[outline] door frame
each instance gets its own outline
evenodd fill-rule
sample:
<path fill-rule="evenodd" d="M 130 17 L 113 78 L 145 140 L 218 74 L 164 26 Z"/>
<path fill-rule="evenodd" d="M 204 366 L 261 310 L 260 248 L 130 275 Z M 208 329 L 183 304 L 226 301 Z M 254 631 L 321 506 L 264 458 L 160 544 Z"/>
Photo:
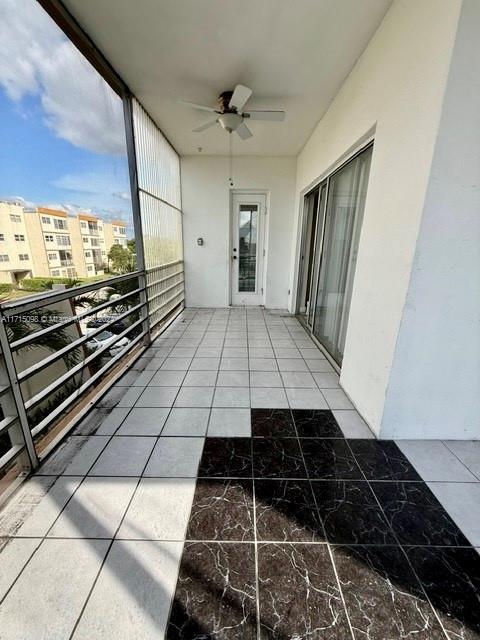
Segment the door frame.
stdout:
<path fill-rule="evenodd" d="M 261 303 L 258 305 L 251 305 L 252 307 L 259 306 L 265 306 L 266 292 L 266 278 L 267 272 L 269 227 L 268 223 L 270 208 L 270 192 L 266 189 L 230 189 L 229 198 L 229 231 L 228 254 L 228 276 L 229 280 L 228 289 L 228 302 L 229 306 L 233 306 L 233 288 L 232 284 L 233 276 L 232 270 L 233 264 L 232 256 L 233 250 L 233 228 L 234 206 L 234 200 L 235 196 L 265 196 L 265 206 L 263 230 L 263 247 L 264 251 L 261 284 L 263 291 L 261 295 Z"/>
<path fill-rule="evenodd" d="M 291 298 L 289 308 L 293 314 L 298 315 L 299 313 L 300 298 L 299 293 L 302 242 L 306 220 L 305 197 L 329 178 L 338 170 L 373 143 L 375 138 L 376 124 L 375 124 L 335 161 L 328 166 L 322 173 L 299 192 L 298 211 L 296 234 L 295 254 L 293 264 L 293 276 L 291 280 Z"/>
<path fill-rule="evenodd" d="M 300 192 L 300 206 L 296 257 L 295 261 L 294 286 L 293 292 L 294 296 L 292 307 L 296 316 L 300 315 L 299 311 L 301 302 L 300 295 L 303 241 L 306 233 L 307 219 L 306 197 L 316 188 L 321 188 L 324 183 L 326 185 L 325 214 L 321 231 L 319 264 L 317 274 L 313 274 L 312 286 L 318 296 L 318 288 L 323 258 L 323 247 L 326 219 L 326 209 L 328 202 L 330 178 L 356 157 L 374 144 L 375 128 L 372 129 L 358 143 L 354 145 L 314 181 Z M 313 328 L 315 321 L 315 310 L 314 310 L 311 328 L 307 323 L 305 326 L 310 338 L 315 342 L 335 370 L 340 374 L 341 367 L 326 348 L 313 334 Z"/>

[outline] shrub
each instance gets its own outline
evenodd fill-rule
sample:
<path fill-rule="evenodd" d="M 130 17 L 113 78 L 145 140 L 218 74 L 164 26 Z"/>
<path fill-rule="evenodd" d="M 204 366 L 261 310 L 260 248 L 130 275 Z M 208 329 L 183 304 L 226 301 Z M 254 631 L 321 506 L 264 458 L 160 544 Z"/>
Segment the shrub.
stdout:
<path fill-rule="evenodd" d="M 42 291 L 46 291 L 50 289 L 53 283 L 53 279 L 49 278 L 25 278 L 20 283 L 23 290 L 35 292 Z"/>
<path fill-rule="evenodd" d="M 8 293 L 12 291 L 13 289 L 13 288 L 12 284 L 4 283 L 0 283 L 0 293 Z"/>
<path fill-rule="evenodd" d="M 77 286 L 81 282 L 75 279 L 63 277 L 52 277 L 48 278 L 44 277 L 34 277 L 32 278 L 26 278 L 21 281 L 21 288 L 27 291 L 38 292 L 51 290 L 54 284 L 65 284 L 67 288 Z"/>

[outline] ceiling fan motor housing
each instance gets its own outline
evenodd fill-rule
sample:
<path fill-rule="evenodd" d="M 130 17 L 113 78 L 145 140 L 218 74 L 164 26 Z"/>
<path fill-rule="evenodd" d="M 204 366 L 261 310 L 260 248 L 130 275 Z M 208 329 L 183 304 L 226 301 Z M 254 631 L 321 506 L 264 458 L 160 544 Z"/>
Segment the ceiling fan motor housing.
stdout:
<path fill-rule="evenodd" d="M 242 116 L 237 113 L 233 112 L 227 112 L 219 115 L 218 120 L 222 128 L 230 133 L 236 130 L 243 121 Z"/>

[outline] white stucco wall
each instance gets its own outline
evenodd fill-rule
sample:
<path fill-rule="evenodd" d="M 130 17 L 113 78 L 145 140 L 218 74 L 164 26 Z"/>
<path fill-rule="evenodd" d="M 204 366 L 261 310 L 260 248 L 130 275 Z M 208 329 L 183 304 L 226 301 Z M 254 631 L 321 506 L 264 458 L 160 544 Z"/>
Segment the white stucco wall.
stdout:
<path fill-rule="evenodd" d="M 229 240 L 230 208 L 229 165 L 227 156 L 210 156 L 185 156 L 181 160 L 182 196 L 186 291 L 186 306 L 223 307 L 229 305 L 229 279 L 230 257 Z M 287 308 L 289 288 L 295 189 L 296 159 L 292 157 L 235 157 L 233 165 L 234 189 L 264 190 L 268 193 L 267 234 L 267 248 L 265 304 L 267 308 Z M 204 246 L 197 246 L 197 237 L 204 237 Z"/>
<path fill-rule="evenodd" d="M 386 393 L 422 215 L 460 8 L 461 0 L 396 0 L 378 30 L 298 157 L 295 239 L 297 232 L 302 192 L 314 181 L 328 172 L 331 166 L 370 131 L 375 127 L 375 142 L 366 205 L 359 250 L 341 379 L 342 386 L 375 432 L 380 432 Z M 293 250 L 292 274 L 298 259 L 297 252 Z"/>
<path fill-rule="evenodd" d="M 381 432 L 383 438 L 480 438 L 480 74 L 480 1 L 464 0 L 445 96 L 441 120 L 409 287 L 387 392 Z"/>

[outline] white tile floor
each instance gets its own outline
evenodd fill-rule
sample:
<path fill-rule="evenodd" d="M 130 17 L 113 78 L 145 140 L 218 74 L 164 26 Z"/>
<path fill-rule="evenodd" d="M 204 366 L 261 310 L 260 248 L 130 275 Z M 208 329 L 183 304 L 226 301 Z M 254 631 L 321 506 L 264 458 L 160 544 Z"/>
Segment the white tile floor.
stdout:
<path fill-rule="evenodd" d="M 250 407 L 331 409 L 346 438 L 370 438 L 374 437 L 339 386 L 337 374 L 294 317 L 260 310 L 186 310 L 99 404 L 102 412 L 92 436 L 88 420 L 57 450 L 0 515 L 0 638 L 5 639 L 132 638 L 130 612 L 135 611 L 135 638 L 161 638 L 166 624 L 195 486 L 195 480 L 205 437 L 250 437 Z M 480 547 L 480 442 L 401 441 L 397 443 L 473 545 Z"/>

